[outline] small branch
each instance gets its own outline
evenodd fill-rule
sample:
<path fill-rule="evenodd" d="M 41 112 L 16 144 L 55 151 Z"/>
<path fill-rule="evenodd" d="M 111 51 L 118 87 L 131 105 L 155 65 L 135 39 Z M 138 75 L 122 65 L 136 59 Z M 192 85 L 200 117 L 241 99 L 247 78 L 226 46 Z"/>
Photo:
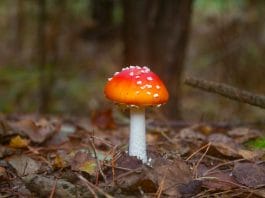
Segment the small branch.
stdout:
<path fill-rule="evenodd" d="M 105 175 L 102 170 L 100 161 L 99 160 L 97 156 L 96 148 L 94 143 L 94 139 L 93 137 L 95 136 L 93 136 L 89 139 L 90 141 L 90 145 L 92 146 L 92 150 L 94 154 L 95 160 L 96 158 L 97 167 L 105 182 L 107 182 L 106 176 Z"/>
<path fill-rule="evenodd" d="M 222 83 L 218 83 L 210 81 L 203 80 L 190 77 L 187 77 L 184 82 L 188 85 L 197 88 L 201 89 L 205 91 L 215 93 L 221 95 L 230 99 L 245 103 L 259 107 L 265 109 L 265 96 L 261 95 L 254 94 L 250 92 L 242 90 Z"/>
<path fill-rule="evenodd" d="M 108 198 L 112 198 L 114 197 L 110 195 L 101 189 L 97 186 L 87 180 L 86 178 L 79 174 L 77 174 L 77 176 L 79 179 L 85 183 L 89 190 L 93 195 L 96 198 L 98 197 L 95 191 L 95 190 L 99 192 L 98 193 L 102 194 L 104 197 Z"/>

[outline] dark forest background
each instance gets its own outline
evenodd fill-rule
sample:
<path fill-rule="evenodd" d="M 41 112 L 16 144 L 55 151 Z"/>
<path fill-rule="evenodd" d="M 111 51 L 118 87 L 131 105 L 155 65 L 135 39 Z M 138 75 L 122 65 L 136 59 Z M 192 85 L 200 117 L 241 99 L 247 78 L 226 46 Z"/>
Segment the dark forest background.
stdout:
<path fill-rule="evenodd" d="M 159 110 L 161 114 L 172 120 L 182 118 L 188 120 L 232 121 L 251 121 L 264 120 L 265 113 L 258 108 L 232 101 L 187 87 L 182 82 L 184 76 L 194 76 L 225 83 L 260 94 L 265 94 L 265 1 L 260 0 L 140 0 L 0 0 L 0 113 L 48 113 L 70 115 L 89 115 L 94 112 L 114 106 L 104 98 L 103 88 L 107 78 L 124 66 L 133 65 L 147 65 L 165 81 L 171 96 L 169 103 Z"/>

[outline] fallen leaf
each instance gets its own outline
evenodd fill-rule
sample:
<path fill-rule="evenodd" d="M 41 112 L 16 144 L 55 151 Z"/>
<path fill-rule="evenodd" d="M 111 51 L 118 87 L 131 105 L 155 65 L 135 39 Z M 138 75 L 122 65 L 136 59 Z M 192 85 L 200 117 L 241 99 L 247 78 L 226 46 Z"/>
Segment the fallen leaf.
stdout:
<path fill-rule="evenodd" d="M 87 173 L 91 175 L 94 175 L 96 173 L 97 169 L 97 165 L 95 160 L 88 160 L 84 162 L 85 163 L 80 164 L 79 170 Z"/>
<path fill-rule="evenodd" d="M 78 151 L 71 160 L 70 164 L 72 169 L 73 170 L 78 171 L 82 171 L 87 173 L 91 175 L 95 175 L 97 170 L 97 167 L 96 160 L 90 156 L 91 155 L 86 152 L 82 151 Z"/>
<path fill-rule="evenodd" d="M 91 118 L 92 124 L 96 126 L 101 129 L 105 130 L 106 129 L 112 129 L 116 128 L 116 124 L 112 115 L 112 110 L 110 109 L 106 109 L 108 110 L 98 111 L 94 112 Z"/>
<path fill-rule="evenodd" d="M 53 162 L 53 167 L 56 168 L 60 168 L 58 169 L 65 168 L 67 166 L 67 162 L 59 155 L 56 155 L 56 156 Z"/>
<path fill-rule="evenodd" d="M 10 125 L 6 120 L 2 119 L 0 121 L 0 140 L 2 143 L 3 138 L 7 136 L 15 135 L 15 133 Z"/>
<path fill-rule="evenodd" d="M 43 119 L 38 122 L 35 122 L 31 120 L 25 119 L 20 121 L 10 123 L 10 124 L 15 132 L 16 130 L 18 134 L 22 134 L 27 135 L 30 139 L 32 141 L 36 143 L 42 143 L 50 137 L 58 130 L 58 126 L 56 126 Z"/>
<path fill-rule="evenodd" d="M 180 139 L 189 140 L 197 141 L 201 140 L 199 141 L 203 141 L 207 138 L 204 135 L 199 132 L 196 132 L 192 127 L 190 128 L 185 128 L 181 130 L 180 129 L 179 135 Z"/>
<path fill-rule="evenodd" d="M 179 160 L 173 161 L 169 161 L 162 158 L 153 159 L 151 164 L 152 168 L 144 165 L 135 164 L 134 169 L 128 171 L 122 172 L 124 173 L 116 176 L 116 182 L 119 187 L 124 191 L 128 193 L 134 193 L 139 192 L 139 188 L 144 192 L 148 193 L 152 193 L 156 192 L 160 184 L 163 183 L 162 193 L 174 197 L 180 197 L 180 193 L 178 189 L 180 185 L 188 184 L 192 179 L 190 169 L 188 165 L 183 161 Z M 120 167 L 119 163 L 115 164 Z"/>
<path fill-rule="evenodd" d="M 8 177 L 7 173 L 5 168 L 0 166 L 0 180 L 2 181 L 7 179 Z"/>
<path fill-rule="evenodd" d="M 23 176 L 35 173 L 39 170 L 41 165 L 40 164 L 38 161 L 34 160 L 31 158 L 25 155 L 15 155 L 13 156 L 12 156 L 7 159 L 9 163 L 16 171 L 19 176 Z"/>
<path fill-rule="evenodd" d="M 231 138 L 223 134 L 217 133 L 211 135 L 208 137 L 208 141 L 212 144 L 210 145 L 215 148 L 221 154 L 225 156 L 236 158 L 239 158 L 240 156 L 239 152 L 238 154 L 238 149 L 239 149 L 243 148 Z"/>
<path fill-rule="evenodd" d="M 22 137 L 18 135 L 12 138 L 11 139 L 9 145 L 10 147 L 15 148 L 26 148 L 28 146 L 29 142 L 27 139 L 23 138 L 20 138 Z"/>
<path fill-rule="evenodd" d="M 243 163 L 236 163 L 232 173 L 235 179 L 240 183 L 249 187 L 254 187 L 256 188 L 265 185 L 265 166 L 263 165 L 256 164 L 254 163 L 245 162 Z"/>
<path fill-rule="evenodd" d="M 39 196 L 37 197 L 46 197 L 51 193 L 53 189 L 55 184 L 56 184 L 55 192 L 54 197 L 64 198 L 62 197 L 73 198 L 79 197 L 81 196 L 80 191 L 75 185 L 69 182 L 62 179 L 60 179 L 56 180 L 55 178 L 47 176 L 35 175 L 27 175 L 29 176 L 22 177 L 22 179 L 25 183 L 27 188 L 32 192 L 37 193 L 35 194 Z M 88 194 L 82 196 L 85 197 L 91 197 L 91 193 L 90 195 L 88 190 Z"/>
<path fill-rule="evenodd" d="M 201 132 L 202 134 L 207 135 L 211 134 L 213 132 L 213 128 L 210 126 L 205 124 L 201 124 L 199 125 L 198 125 L 194 127 L 193 127 L 195 131 Z"/>
<path fill-rule="evenodd" d="M 261 151 L 252 151 L 244 149 L 239 149 L 238 152 L 239 156 L 240 155 L 245 159 L 250 160 L 254 160 L 259 158 L 265 153 Z"/>
<path fill-rule="evenodd" d="M 16 151 L 16 150 L 7 146 L 4 146 L 0 145 L 0 159 L 5 157 L 8 156 L 9 156 L 15 153 Z"/>
<path fill-rule="evenodd" d="M 252 139 L 254 139 L 262 136 L 262 134 L 261 132 L 257 130 L 244 127 L 240 127 L 233 129 L 227 132 L 228 135 L 232 137 L 233 137 L 234 140 L 238 143 L 244 143 Z"/>
<path fill-rule="evenodd" d="M 237 182 L 230 174 L 231 173 L 224 172 L 219 170 L 212 173 L 205 175 L 205 179 L 201 180 L 203 181 L 203 186 L 208 189 L 213 190 L 220 190 L 224 191 L 232 189 L 238 187 Z"/>
<path fill-rule="evenodd" d="M 59 132 L 52 136 L 52 138 L 47 141 L 45 145 L 58 145 L 68 140 L 68 137 L 74 133 L 76 129 L 76 127 L 72 125 L 68 124 L 62 124 L 60 128 Z"/>
<path fill-rule="evenodd" d="M 178 190 L 183 198 L 188 198 L 193 196 L 200 192 L 202 187 L 202 181 L 197 180 L 193 180 L 186 184 L 183 184 L 179 185 Z"/>
<path fill-rule="evenodd" d="M 170 196 L 179 196 L 180 192 L 178 190 L 179 185 L 186 185 L 192 181 L 192 175 L 190 169 L 190 167 L 185 162 L 181 160 L 169 161 L 162 158 L 158 158 L 157 160 L 156 158 L 152 164 L 153 169 L 152 173 L 154 177 L 157 177 L 157 182 L 160 183 L 164 176 L 165 180 L 164 185 L 163 194 L 166 194 Z"/>

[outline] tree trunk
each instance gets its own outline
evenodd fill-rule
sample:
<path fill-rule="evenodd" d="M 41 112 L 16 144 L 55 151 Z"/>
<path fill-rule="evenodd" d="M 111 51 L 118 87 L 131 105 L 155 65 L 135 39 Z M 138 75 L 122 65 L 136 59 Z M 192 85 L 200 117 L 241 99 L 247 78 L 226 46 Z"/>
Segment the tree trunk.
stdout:
<path fill-rule="evenodd" d="M 49 87 L 47 87 L 47 74 L 46 61 L 47 57 L 46 44 L 46 33 L 45 35 L 46 20 L 47 16 L 46 15 L 46 0 L 38 0 L 37 2 L 38 10 L 38 14 L 37 18 L 38 22 L 37 27 L 37 52 L 39 72 L 39 112 L 42 113 L 47 111 L 49 106 L 50 94 Z"/>
<path fill-rule="evenodd" d="M 15 49 L 16 53 L 21 56 L 21 51 L 23 46 L 24 36 L 24 31 L 25 23 L 24 25 L 25 20 L 25 16 L 24 5 L 25 1 L 21 0 L 17 0 L 16 6 L 16 34 Z"/>
<path fill-rule="evenodd" d="M 170 99 L 166 107 L 166 114 L 172 118 L 180 118 L 180 112 L 179 104 L 181 97 L 181 92 L 180 87 L 183 68 L 185 57 L 190 25 L 192 9 L 192 0 L 160 0 L 157 12 L 154 26 L 151 31 L 151 59 L 150 63 L 154 66 L 154 70 L 159 74 L 166 84 L 170 92 Z"/>
<path fill-rule="evenodd" d="M 146 19 L 148 15 L 148 0 L 123 0 L 124 16 L 123 32 L 124 48 L 124 56 L 125 60 L 124 61 L 125 65 L 147 65 L 149 62 L 149 44 L 148 35 L 149 37 L 148 30 L 148 22 Z"/>
<path fill-rule="evenodd" d="M 96 26 L 103 27 L 109 27 L 112 25 L 113 19 L 113 13 L 114 1 L 112 0 L 93 0 L 91 1 L 92 7 L 92 18 L 96 24 Z"/>
<path fill-rule="evenodd" d="M 124 44 L 125 48 L 124 52 L 126 65 L 149 65 L 154 71 L 160 75 L 168 87 L 170 94 L 170 101 L 165 107 L 165 113 L 173 119 L 180 118 L 180 113 L 179 102 L 181 94 L 180 85 L 185 57 L 185 53 L 188 39 L 192 10 L 192 0 L 143 0 L 139 1 L 131 0 L 123 0 L 124 12 Z"/>

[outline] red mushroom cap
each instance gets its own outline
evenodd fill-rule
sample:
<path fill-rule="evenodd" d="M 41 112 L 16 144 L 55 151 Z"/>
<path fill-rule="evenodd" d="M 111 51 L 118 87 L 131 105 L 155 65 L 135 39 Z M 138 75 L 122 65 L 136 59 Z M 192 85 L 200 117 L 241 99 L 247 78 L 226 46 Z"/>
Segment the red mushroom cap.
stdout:
<path fill-rule="evenodd" d="M 158 105 L 166 103 L 169 97 L 168 92 L 164 84 L 156 74 L 151 71 L 148 67 L 131 66 L 129 67 L 123 68 L 121 72 L 116 72 L 112 78 L 109 78 L 109 80 L 105 86 L 104 92 L 107 98 L 118 103 L 126 104 L 128 105 L 143 106 Z"/>

